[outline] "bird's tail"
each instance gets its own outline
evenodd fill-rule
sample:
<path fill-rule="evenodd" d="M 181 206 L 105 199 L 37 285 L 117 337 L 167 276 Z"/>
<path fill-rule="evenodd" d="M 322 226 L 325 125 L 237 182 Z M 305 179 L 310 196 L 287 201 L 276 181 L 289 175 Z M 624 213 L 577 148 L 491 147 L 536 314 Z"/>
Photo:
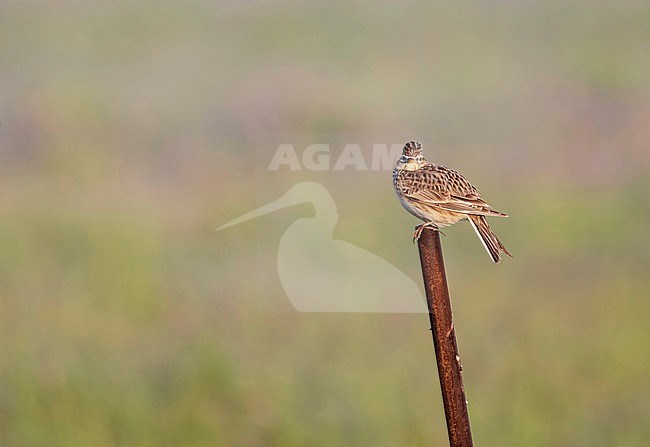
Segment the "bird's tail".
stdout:
<path fill-rule="evenodd" d="M 501 257 L 500 252 L 503 252 L 509 256 L 513 257 L 492 231 L 485 216 L 479 215 L 469 215 L 469 220 L 472 226 L 481 240 L 486 249 L 495 263 L 499 262 Z"/>

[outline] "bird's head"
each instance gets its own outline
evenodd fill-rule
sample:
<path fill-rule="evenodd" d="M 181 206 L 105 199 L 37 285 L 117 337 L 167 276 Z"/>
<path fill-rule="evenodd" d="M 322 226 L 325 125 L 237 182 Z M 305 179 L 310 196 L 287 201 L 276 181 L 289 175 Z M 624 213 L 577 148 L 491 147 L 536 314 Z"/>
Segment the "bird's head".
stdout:
<path fill-rule="evenodd" d="M 402 169 L 411 170 L 416 170 L 421 168 L 426 162 L 422 154 L 422 147 L 420 143 L 415 141 L 410 141 L 405 144 L 403 149 L 403 153 L 401 157 L 398 161 L 398 165 L 400 165 Z"/>

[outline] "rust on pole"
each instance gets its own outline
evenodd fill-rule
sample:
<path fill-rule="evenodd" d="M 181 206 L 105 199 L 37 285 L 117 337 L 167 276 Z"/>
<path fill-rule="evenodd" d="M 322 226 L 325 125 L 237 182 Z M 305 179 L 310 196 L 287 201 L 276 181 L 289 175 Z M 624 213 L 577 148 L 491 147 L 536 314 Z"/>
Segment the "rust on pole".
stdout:
<path fill-rule="evenodd" d="M 462 368 L 458 351 L 452 316 L 452 312 L 444 266 L 440 236 L 437 230 L 428 227 L 422 231 L 418 244 L 434 345 L 448 432 L 451 447 L 472 447 L 473 445 L 466 400 L 462 377 Z"/>

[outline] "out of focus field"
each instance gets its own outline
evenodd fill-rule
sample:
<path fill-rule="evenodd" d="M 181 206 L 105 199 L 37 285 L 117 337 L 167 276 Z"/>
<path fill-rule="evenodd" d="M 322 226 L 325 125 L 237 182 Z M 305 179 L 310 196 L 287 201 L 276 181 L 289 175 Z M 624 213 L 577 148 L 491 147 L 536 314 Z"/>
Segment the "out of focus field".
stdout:
<path fill-rule="evenodd" d="M 650 439 L 650 3 L 630 0 L 613 2 L 483 1 L 429 5 L 377 2 L 344 6 L 327 3 L 272 2 L 4 1 L 0 6 L 0 446 L 395 446 L 446 445 L 446 431 L 426 315 L 303 314 L 293 311 L 277 278 L 275 260 L 281 232 L 295 219 L 313 213 L 306 204 L 215 234 L 216 227 L 278 196 L 258 186 L 276 174 L 281 195 L 295 179 L 345 184 L 349 194 L 335 193 L 341 217 L 334 236 L 387 258 L 420 283 L 417 249 L 409 242 L 414 221 L 395 200 L 388 172 L 267 173 L 262 168 L 271 155 L 259 153 L 260 138 L 389 134 L 399 140 L 421 139 L 427 158 L 457 168 L 479 187 L 487 201 L 512 216 L 493 225 L 516 259 L 493 265 L 466 223 L 450 229 L 443 241 L 475 442 L 478 446 L 644 446 Z"/>

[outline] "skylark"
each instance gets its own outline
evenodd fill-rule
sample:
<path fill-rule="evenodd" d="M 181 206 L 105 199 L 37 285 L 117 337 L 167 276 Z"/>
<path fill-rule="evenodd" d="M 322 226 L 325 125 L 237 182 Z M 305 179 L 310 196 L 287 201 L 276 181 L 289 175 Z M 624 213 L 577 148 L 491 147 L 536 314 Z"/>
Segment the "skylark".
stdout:
<path fill-rule="evenodd" d="M 426 223 L 418 227 L 414 236 L 414 241 L 419 238 L 424 228 L 428 226 L 438 229 L 468 219 L 494 262 L 499 263 L 501 252 L 513 257 L 492 231 L 485 216 L 509 217 L 505 214 L 494 210 L 482 200 L 475 187 L 471 184 L 455 170 L 439 165 L 427 162 L 423 157 L 421 144 L 412 140 L 404 146 L 401 158 L 396 162 L 393 172 L 393 183 L 398 197 L 405 209 Z"/>

